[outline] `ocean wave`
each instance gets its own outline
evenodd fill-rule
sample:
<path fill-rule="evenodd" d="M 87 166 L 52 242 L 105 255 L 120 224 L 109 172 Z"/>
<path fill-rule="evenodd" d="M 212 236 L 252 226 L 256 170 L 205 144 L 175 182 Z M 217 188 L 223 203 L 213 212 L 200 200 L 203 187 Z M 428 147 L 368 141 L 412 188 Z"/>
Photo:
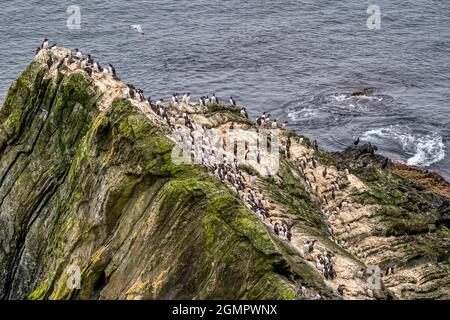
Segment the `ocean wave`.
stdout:
<path fill-rule="evenodd" d="M 310 119 L 318 116 L 320 114 L 319 113 L 316 109 L 308 108 L 303 108 L 303 109 L 295 111 L 288 112 L 288 116 L 290 120 L 294 121 L 298 121 Z"/>
<path fill-rule="evenodd" d="M 338 102 L 342 102 L 359 100 L 360 101 L 362 100 L 374 102 L 380 102 L 384 99 L 383 98 L 382 96 L 366 96 L 362 95 L 358 96 L 354 96 L 342 94 L 338 95 L 336 95 L 332 96 L 333 99 Z"/>
<path fill-rule="evenodd" d="M 413 165 L 427 167 L 434 163 L 438 162 L 444 159 L 445 155 L 445 147 L 442 136 L 435 132 L 422 134 L 413 132 L 408 126 L 393 125 L 392 126 L 371 130 L 368 131 L 361 135 L 361 139 L 374 143 L 389 144 L 396 144 L 401 147 L 406 156 L 409 156 L 405 162 L 409 165 Z"/>

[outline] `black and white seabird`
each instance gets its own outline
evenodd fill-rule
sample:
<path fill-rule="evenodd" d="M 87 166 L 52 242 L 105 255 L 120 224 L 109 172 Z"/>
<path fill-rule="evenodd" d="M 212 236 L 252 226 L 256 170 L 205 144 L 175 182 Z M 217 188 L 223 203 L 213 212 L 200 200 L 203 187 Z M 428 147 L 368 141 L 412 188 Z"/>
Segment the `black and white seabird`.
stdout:
<path fill-rule="evenodd" d="M 360 141 L 360 137 L 358 137 L 354 142 L 353 144 L 356 146 L 358 145 Z"/>
<path fill-rule="evenodd" d="M 58 71 L 63 65 L 66 65 L 69 58 L 69 54 L 68 54 L 58 63 L 57 67 Z"/>
<path fill-rule="evenodd" d="M 349 96 L 351 97 L 368 96 L 372 95 L 374 91 L 374 89 L 370 88 L 365 88 L 361 91 L 354 92 Z"/>
<path fill-rule="evenodd" d="M 99 64 L 101 63 L 96 63 L 98 62 L 94 63 L 94 68 L 96 68 L 98 72 L 101 72 L 102 74 L 103 70 L 103 69 L 101 65 Z"/>
<path fill-rule="evenodd" d="M 88 75 L 90 77 L 92 77 L 92 69 L 89 67 L 85 67 L 84 70 Z"/>
<path fill-rule="evenodd" d="M 74 58 L 78 59 L 82 59 L 82 55 L 81 50 L 80 52 L 78 48 L 76 48 L 75 51 Z"/>
<path fill-rule="evenodd" d="M 313 147 L 317 152 L 319 149 L 319 147 L 316 139 L 315 141 L 314 139 L 313 143 Z"/>
<path fill-rule="evenodd" d="M 213 93 L 211 99 L 211 104 L 216 105 L 220 104 L 219 103 L 219 100 L 218 99 L 215 95 L 215 93 Z"/>
<path fill-rule="evenodd" d="M 240 112 L 243 117 L 248 118 L 248 114 L 246 110 L 246 108 L 242 108 Z"/>
<path fill-rule="evenodd" d="M 390 266 L 388 266 L 385 272 L 386 277 L 387 276 L 393 274 L 394 274 L 394 267 Z"/>
<path fill-rule="evenodd" d="M 310 254 L 311 253 L 314 251 L 314 247 L 317 240 L 313 239 L 314 240 L 307 240 L 303 247 L 304 253 Z"/>
<path fill-rule="evenodd" d="M 112 64 L 108 64 L 109 67 L 108 68 L 109 73 L 111 73 L 114 80 L 120 80 L 117 76 L 116 71 L 113 65 Z"/>
<path fill-rule="evenodd" d="M 43 49 L 47 49 L 49 45 L 48 40 L 46 37 L 42 43 L 40 48 Z"/>
<path fill-rule="evenodd" d="M 144 102 L 145 101 L 144 92 L 142 89 L 137 89 L 137 92 L 139 99 L 140 102 Z"/>
<path fill-rule="evenodd" d="M 46 63 L 49 70 L 51 68 L 53 64 L 53 60 L 51 56 L 50 56 L 47 61 Z"/>
<path fill-rule="evenodd" d="M 80 64 L 80 68 L 83 69 L 88 65 L 88 59 L 86 58 L 82 60 Z"/>
<path fill-rule="evenodd" d="M 132 99 L 136 98 L 135 97 L 135 89 L 133 85 L 131 84 L 127 84 L 129 97 Z"/>
<path fill-rule="evenodd" d="M 229 100 L 231 105 L 234 106 L 236 106 L 236 102 L 234 98 L 231 96 L 230 95 L 230 100 Z"/>
<path fill-rule="evenodd" d="M 385 158 L 383 162 L 381 167 L 382 167 L 383 170 L 386 169 L 389 163 L 389 159 L 387 158 Z"/>
<path fill-rule="evenodd" d="M 276 119 L 274 119 L 271 124 L 271 127 L 274 129 L 276 129 L 278 126 Z"/>
<path fill-rule="evenodd" d="M 91 55 L 92 54 L 87 54 L 87 63 L 93 65 L 94 63 L 94 61 Z"/>
<path fill-rule="evenodd" d="M 344 295 L 345 289 L 346 291 L 345 285 L 339 284 L 338 285 L 336 290 L 340 295 Z"/>
<path fill-rule="evenodd" d="M 178 104 L 178 94 L 176 93 L 175 92 L 172 96 L 172 102 L 175 106 L 176 105 Z"/>

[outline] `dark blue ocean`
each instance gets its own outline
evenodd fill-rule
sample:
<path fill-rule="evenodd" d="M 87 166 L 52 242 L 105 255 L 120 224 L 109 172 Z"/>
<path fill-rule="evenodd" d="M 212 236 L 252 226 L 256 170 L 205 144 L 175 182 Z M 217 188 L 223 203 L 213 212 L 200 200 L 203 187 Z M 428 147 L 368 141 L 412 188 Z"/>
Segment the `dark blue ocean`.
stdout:
<path fill-rule="evenodd" d="M 121 79 L 143 89 L 147 96 L 169 98 L 173 92 L 191 92 L 194 97 L 214 93 L 223 98 L 234 95 L 239 105 L 245 105 L 253 118 L 265 110 L 281 121 L 288 121 L 291 127 L 319 141 L 321 146 L 329 150 L 342 150 L 358 136 L 378 146 L 381 153 L 410 164 L 433 169 L 450 179 L 450 162 L 448 154 L 450 137 L 450 2 L 437 0 L 358 1 L 354 0 L 247 0 L 107 1 L 34 1 L 17 0 L 2 2 L 0 9 L 0 98 L 4 97 L 10 84 L 31 60 L 36 48 L 45 36 L 59 45 L 92 53 L 95 59 L 104 63 L 113 62 Z M 80 30 L 68 30 L 66 8 L 78 4 L 81 15 Z M 378 5 L 380 9 L 380 29 L 372 30 L 366 26 L 368 5 Z M 374 88 L 371 98 L 349 98 L 348 94 L 367 87 Z M 140 24 L 145 33 L 141 34 L 130 28 L 130 24 Z"/>

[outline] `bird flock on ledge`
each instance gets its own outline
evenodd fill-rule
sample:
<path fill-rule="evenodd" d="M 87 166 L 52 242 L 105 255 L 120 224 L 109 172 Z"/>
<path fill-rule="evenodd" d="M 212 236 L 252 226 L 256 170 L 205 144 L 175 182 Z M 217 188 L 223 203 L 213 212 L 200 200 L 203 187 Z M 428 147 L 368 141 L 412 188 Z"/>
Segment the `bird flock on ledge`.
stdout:
<path fill-rule="evenodd" d="M 319 150 L 316 139 L 312 143 L 307 139 L 302 138 L 294 142 L 287 134 L 285 140 L 281 141 L 285 151 L 285 157 L 290 160 L 297 166 L 299 174 L 309 192 L 319 199 L 321 206 L 321 213 L 326 224 L 329 238 L 337 244 L 344 247 L 348 244 L 345 240 L 338 240 L 334 233 L 336 229 L 334 222 L 338 220 L 340 215 L 346 211 L 352 211 L 353 204 L 340 189 L 340 185 L 348 183 L 349 172 L 346 168 L 344 173 L 320 164 L 316 154 Z M 261 188 L 256 185 L 257 177 L 242 170 L 236 154 L 223 156 L 223 162 L 218 164 L 209 162 L 207 152 L 203 151 L 202 164 L 206 166 L 210 172 L 236 193 L 248 208 L 276 235 L 285 241 L 292 242 L 292 225 L 288 219 L 284 219 L 278 216 L 273 216 L 271 211 L 276 209 L 276 205 L 267 200 Z M 200 97 L 197 103 L 192 104 L 190 92 L 183 94 L 180 102 L 178 93 L 173 94 L 170 102 L 166 103 L 162 98 L 153 103 L 152 98 L 145 99 L 144 91 L 131 84 L 127 84 L 127 97 L 148 106 L 146 112 L 152 112 L 169 125 L 173 132 L 187 131 L 188 135 L 182 136 L 178 142 L 189 142 L 192 146 L 192 152 L 195 152 L 193 131 L 197 130 L 201 132 L 205 131 L 204 125 L 195 123 L 189 116 L 188 108 L 219 105 L 219 98 L 214 94 Z M 88 54 L 84 57 L 80 50 L 76 49 L 58 61 L 50 55 L 46 63 L 49 70 L 59 70 L 64 67 L 74 70 L 83 70 L 89 78 L 96 74 L 109 77 L 116 81 L 120 80 L 113 65 L 109 64 L 105 69 Z M 335 269 L 336 254 L 329 250 L 317 248 L 317 239 L 310 238 L 303 241 L 302 248 L 295 245 L 305 259 L 315 266 L 325 279 L 330 281 L 336 279 L 338 275 Z M 281 124 L 264 112 L 256 120 L 257 127 L 272 129 L 286 129 L 286 123 Z M 240 109 L 241 116 L 248 119 L 247 109 L 238 107 L 234 97 L 229 97 L 229 105 Z M 42 51 L 55 49 L 56 45 L 50 46 L 47 38 L 36 51 L 36 56 Z M 302 296 L 315 299 L 321 299 L 320 295 L 309 296 L 307 287 L 301 286 L 299 292 Z M 335 290 L 339 294 L 343 296 L 347 290 L 345 284 L 338 284 Z M 373 291 L 367 287 L 363 289 L 368 297 L 373 297 Z M 385 274 L 394 274 L 394 266 L 389 266 Z M 364 270 L 360 269 L 355 276 L 362 279 L 364 275 Z M 352 226 L 348 222 L 344 227 L 346 232 L 351 232 Z M 258 164 L 260 164 L 262 155 L 258 153 L 255 157 Z M 369 150 L 372 154 L 377 148 L 370 145 Z M 383 165 L 383 170 L 388 164 L 387 159 Z M 233 128 L 235 124 L 232 122 L 229 128 Z M 359 137 L 354 144 L 359 144 Z M 212 142 L 205 139 L 207 144 Z"/>

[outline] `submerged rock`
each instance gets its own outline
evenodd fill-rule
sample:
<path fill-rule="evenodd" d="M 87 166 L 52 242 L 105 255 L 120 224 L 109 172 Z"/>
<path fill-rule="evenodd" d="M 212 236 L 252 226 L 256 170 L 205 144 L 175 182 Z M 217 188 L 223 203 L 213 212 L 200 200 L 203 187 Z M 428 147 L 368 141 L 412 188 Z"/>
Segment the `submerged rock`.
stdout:
<path fill-rule="evenodd" d="M 172 161 L 171 153 L 175 145 L 169 125 L 143 102 L 128 98 L 126 85 L 108 75 L 93 73 L 92 78 L 78 68 L 48 69 L 45 62 L 50 55 L 57 62 L 67 53 L 67 49 L 41 50 L 30 65 L 12 85 L 0 111 L 0 297 L 5 299 L 376 299 L 450 298 L 450 235 L 448 220 L 450 201 L 447 194 L 440 193 L 389 165 L 367 145 L 350 148 L 342 153 L 332 154 L 312 147 L 308 139 L 282 129 L 279 169 L 275 175 L 265 176 L 260 162 L 240 167 L 245 191 L 257 191 L 269 213 L 270 218 L 258 218 L 246 197 L 236 192 L 228 180 L 216 177 L 211 166 L 204 164 L 177 164 Z M 256 125 L 241 115 L 239 108 L 219 105 L 203 107 L 189 103 L 184 110 L 196 125 L 223 132 L 231 126 L 246 130 L 255 129 Z M 290 227 L 290 236 L 276 234 L 272 228 L 276 222 Z M 79 270 L 80 287 L 71 286 L 73 270 Z M 175 114 L 178 107 L 164 104 L 169 113 Z M 284 152 L 288 139 L 289 152 Z"/>

